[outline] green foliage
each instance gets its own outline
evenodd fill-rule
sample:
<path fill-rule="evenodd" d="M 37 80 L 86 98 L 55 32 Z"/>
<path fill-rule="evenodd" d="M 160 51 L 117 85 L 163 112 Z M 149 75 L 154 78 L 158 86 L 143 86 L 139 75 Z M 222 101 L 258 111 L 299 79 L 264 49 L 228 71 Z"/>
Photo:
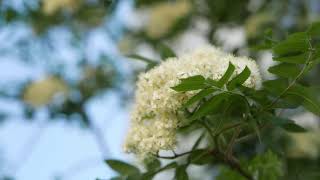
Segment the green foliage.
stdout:
<path fill-rule="evenodd" d="M 309 46 L 309 38 L 306 32 L 298 32 L 300 33 L 295 33 L 288 36 L 287 39 L 278 43 L 274 46 L 272 48 L 273 51 L 276 56 L 286 56 L 293 55 L 301 53 L 303 53 L 308 50 Z"/>
<path fill-rule="evenodd" d="M 255 156 L 254 158 L 249 161 L 242 161 L 241 164 L 245 169 L 252 174 L 253 174 L 254 179 L 263 180 L 277 180 L 284 175 L 284 169 L 282 161 L 272 152 L 270 151 L 266 151 L 268 152 Z M 238 173 L 234 171 L 229 168 L 222 166 L 224 167 L 221 167 L 219 175 L 215 178 L 218 180 L 244 180 L 247 178 L 245 178 Z"/>
<path fill-rule="evenodd" d="M 158 63 L 157 61 L 153 60 L 150 59 L 136 54 L 130 54 L 132 55 L 127 55 L 128 58 L 130 58 L 142 61 L 143 62 L 147 63 L 147 68 L 146 68 L 147 70 L 152 68 L 156 66 Z"/>
<path fill-rule="evenodd" d="M 176 168 L 175 177 L 176 180 L 187 180 L 189 179 L 188 175 L 186 171 L 187 166 L 181 165 L 183 166 L 179 166 Z"/>
<path fill-rule="evenodd" d="M 174 87 L 171 88 L 174 90 L 180 92 L 190 91 L 194 90 L 203 89 L 207 87 L 206 80 L 203 76 L 199 75 L 190 77 L 182 79 L 181 78 L 181 83 L 178 85 Z"/>
<path fill-rule="evenodd" d="M 160 53 L 160 55 L 163 61 L 167 59 L 168 58 L 172 57 L 176 57 L 176 54 L 175 53 L 170 47 L 163 43 L 159 43 L 158 46 L 158 50 Z"/>
<path fill-rule="evenodd" d="M 288 131 L 289 132 L 306 132 L 306 129 L 298 125 L 292 120 L 276 116 L 275 116 L 270 113 L 265 113 L 260 116 L 262 121 L 270 121 L 274 126 L 278 126 Z"/>
<path fill-rule="evenodd" d="M 286 63 L 282 63 L 280 64 L 272 67 L 267 70 L 271 73 L 275 74 L 281 77 L 288 78 L 292 78 L 297 76 L 301 71 L 297 65 L 293 64 Z"/>
<path fill-rule="evenodd" d="M 124 176 L 128 176 L 133 175 L 140 174 L 140 170 L 134 166 L 130 164 L 117 160 L 106 160 L 105 162 L 114 170 L 120 174 L 120 175 Z"/>
<path fill-rule="evenodd" d="M 227 86 L 228 90 L 232 90 L 236 88 L 237 86 L 241 85 L 249 78 L 251 73 L 248 67 L 246 66 L 244 70 L 238 75 L 229 82 Z"/>

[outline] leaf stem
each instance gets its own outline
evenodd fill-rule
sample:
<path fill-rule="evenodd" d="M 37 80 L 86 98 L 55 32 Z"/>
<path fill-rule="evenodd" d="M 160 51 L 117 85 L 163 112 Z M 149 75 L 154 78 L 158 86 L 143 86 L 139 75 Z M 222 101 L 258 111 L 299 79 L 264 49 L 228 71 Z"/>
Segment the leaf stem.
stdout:
<path fill-rule="evenodd" d="M 288 86 L 287 88 L 280 93 L 281 94 L 277 96 L 270 104 L 263 108 L 262 107 L 262 111 L 267 110 L 273 107 L 287 92 L 288 91 L 292 88 L 301 77 L 305 71 L 308 67 L 311 62 L 312 52 L 311 50 L 308 55 L 308 58 L 302 69 L 299 73 Z M 311 45 L 310 40 L 308 40 L 310 48 L 313 49 Z"/>
<path fill-rule="evenodd" d="M 176 153 L 172 156 L 161 156 L 157 154 L 153 154 L 153 156 L 158 157 L 156 158 L 167 159 L 176 159 L 177 158 L 191 153 L 195 151 L 193 150 L 189 151 L 183 153 L 177 154 Z"/>

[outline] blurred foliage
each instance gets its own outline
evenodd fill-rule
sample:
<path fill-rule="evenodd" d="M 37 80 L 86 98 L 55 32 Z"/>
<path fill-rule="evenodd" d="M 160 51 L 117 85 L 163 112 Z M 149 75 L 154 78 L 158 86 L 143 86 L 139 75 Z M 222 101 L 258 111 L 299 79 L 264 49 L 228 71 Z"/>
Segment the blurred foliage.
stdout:
<path fill-rule="evenodd" d="M 25 11 L 22 12 L 16 9 L 9 7 L 4 7 L 0 5 L 1 7 L 0 13 L 2 18 L 0 19 L 6 23 L 11 23 L 17 21 L 23 21 L 31 24 L 35 33 L 40 34 L 44 33 L 51 27 L 59 25 L 66 25 L 75 27 L 79 29 L 79 26 L 86 27 L 99 26 L 104 20 L 106 15 L 110 14 L 114 10 L 116 1 L 106 0 L 91 1 L 87 0 L 40 0 L 36 7 L 31 7 L 27 6 Z"/>

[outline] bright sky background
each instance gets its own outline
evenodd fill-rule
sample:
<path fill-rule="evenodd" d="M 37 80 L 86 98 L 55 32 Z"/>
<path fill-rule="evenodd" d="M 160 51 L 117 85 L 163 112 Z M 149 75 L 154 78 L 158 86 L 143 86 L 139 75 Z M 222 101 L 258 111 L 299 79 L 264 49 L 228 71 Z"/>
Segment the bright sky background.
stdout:
<path fill-rule="evenodd" d="M 23 120 L 21 105 L 17 102 L 6 99 L 0 99 L 0 108 L 9 112 L 12 114 L 11 118 L 5 123 L 0 126 L 0 159 L 4 164 L 0 171 L 2 173 L 11 172 L 12 169 L 16 169 L 16 165 L 22 164 L 16 174 L 17 180 L 46 180 L 53 179 L 55 175 L 64 174 L 66 180 L 86 180 L 98 178 L 109 178 L 114 175 L 111 171 L 101 160 L 100 152 L 91 133 L 75 124 L 68 124 L 63 121 L 56 121 L 48 123 L 41 123 L 47 119 L 45 109 L 41 110 L 37 115 L 36 121 L 32 123 Z M 67 65 L 68 77 L 72 79 L 77 76 L 77 72 L 75 68 L 76 60 L 81 52 L 94 63 L 101 53 L 108 52 L 113 58 L 117 60 L 116 64 L 124 73 L 128 69 L 117 53 L 114 41 L 114 37 L 120 37 L 122 29 L 120 13 L 130 11 L 131 4 L 131 0 L 123 0 L 112 21 L 106 24 L 106 26 L 95 29 L 88 33 L 86 39 L 86 47 L 81 47 L 80 51 L 69 47 L 66 43 L 69 37 L 68 32 L 62 28 L 53 29 L 51 37 L 60 48 L 56 49 L 55 56 L 49 56 L 41 54 L 42 48 L 40 43 L 29 37 L 31 34 L 30 29 L 26 28 L 23 24 L 17 24 L 0 29 L 0 42 L 7 42 L 0 45 L 0 77 L 0 86 L 14 90 L 12 82 L 17 82 L 29 79 L 36 79 L 43 76 L 48 68 L 48 63 L 53 65 L 57 61 L 62 61 Z M 122 145 L 127 126 L 128 116 L 128 110 L 121 105 L 119 95 L 114 92 L 108 92 L 91 100 L 87 105 L 87 111 L 98 127 L 102 128 L 110 151 L 109 158 L 126 159 L 126 156 L 122 152 Z M 12 50 L 22 38 L 29 43 L 33 43 L 34 50 L 39 52 L 37 59 L 45 58 L 49 61 L 40 61 L 32 66 L 22 61 L 18 56 L 19 52 Z M 12 2 L 16 6 L 21 5 L 22 0 L 16 0 Z M 112 33 L 112 38 L 105 33 L 105 27 Z M 79 168 L 76 164 L 82 164 Z M 30 147 L 35 147 L 31 150 L 30 151 Z M 5 52 L 10 49 L 9 53 Z"/>

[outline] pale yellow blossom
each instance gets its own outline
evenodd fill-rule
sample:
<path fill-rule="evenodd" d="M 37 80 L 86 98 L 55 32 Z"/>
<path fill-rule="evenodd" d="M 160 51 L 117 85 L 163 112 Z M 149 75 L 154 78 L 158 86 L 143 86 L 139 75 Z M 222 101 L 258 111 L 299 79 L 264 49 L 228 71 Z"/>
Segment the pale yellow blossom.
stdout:
<path fill-rule="evenodd" d="M 201 75 L 207 78 L 211 78 L 216 80 L 222 77 L 228 66 L 229 62 L 233 63 L 236 69 L 234 75 L 238 74 L 247 66 L 251 71 L 251 75 L 244 84 L 246 87 L 259 88 L 261 85 L 261 79 L 258 67 L 256 62 L 246 57 L 235 57 L 231 54 L 227 54 L 218 49 L 211 47 L 204 47 L 183 56 L 175 58 L 170 58 L 163 62 L 158 66 L 145 73 L 140 74 L 137 83 L 137 89 L 135 93 L 135 102 L 131 117 L 131 126 L 128 133 L 125 145 L 125 151 L 142 155 L 156 153 L 160 150 L 169 150 L 174 148 L 176 144 L 176 139 L 177 129 L 185 118 L 179 110 L 182 104 L 186 102 L 195 92 L 179 93 L 170 88 L 180 83 L 180 79 L 196 75 Z"/>
<path fill-rule="evenodd" d="M 79 0 L 42 0 L 42 10 L 45 14 L 50 15 L 52 15 L 60 10 L 64 9 L 73 11 L 78 5 L 79 4 Z"/>
<path fill-rule="evenodd" d="M 49 104 L 53 99 L 56 95 L 60 94 L 64 96 L 66 96 L 68 91 L 68 87 L 67 86 L 61 79 L 54 77 L 47 77 L 47 78 L 37 81 L 34 82 L 27 86 L 24 92 L 23 97 L 24 102 L 34 107 L 38 107 Z"/>
<path fill-rule="evenodd" d="M 150 16 L 148 22 L 146 26 L 146 33 L 148 37 L 155 39 L 160 38 L 166 35 L 177 23 L 180 20 L 185 17 L 190 13 L 192 9 L 192 5 L 190 1 L 186 0 L 177 0 L 179 1 L 171 2 L 167 2 L 159 3 L 150 7 L 149 12 L 150 10 Z"/>

